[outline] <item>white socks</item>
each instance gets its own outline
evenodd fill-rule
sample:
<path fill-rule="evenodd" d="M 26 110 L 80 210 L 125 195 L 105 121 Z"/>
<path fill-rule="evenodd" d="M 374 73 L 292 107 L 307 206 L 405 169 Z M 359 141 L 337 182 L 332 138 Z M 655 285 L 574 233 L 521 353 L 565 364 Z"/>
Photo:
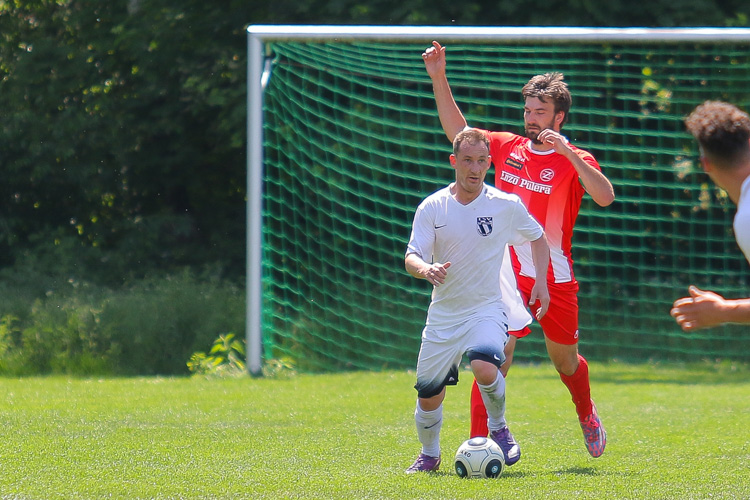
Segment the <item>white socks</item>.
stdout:
<path fill-rule="evenodd" d="M 424 411 L 420 406 L 417 400 L 415 415 L 415 419 L 418 437 L 422 447 L 422 453 L 432 457 L 440 457 L 440 448 L 439 437 L 442 424 L 442 404 L 436 409 L 432 411 Z"/>
<path fill-rule="evenodd" d="M 498 370 L 496 379 L 492 384 L 488 385 L 477 384 L 480 390 L 488 415 L 488 427 L 490 431 L 496 431 L 506 426 L 505 411 L 505 379 Z"/>

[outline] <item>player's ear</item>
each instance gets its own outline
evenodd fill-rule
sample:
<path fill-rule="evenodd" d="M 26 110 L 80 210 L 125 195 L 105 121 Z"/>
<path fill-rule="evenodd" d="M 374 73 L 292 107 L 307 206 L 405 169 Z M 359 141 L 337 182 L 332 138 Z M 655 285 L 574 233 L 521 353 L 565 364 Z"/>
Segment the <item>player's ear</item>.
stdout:
<path fill-rule="evenodd" d="M 706 157 L 705 155 L 701 154 L 700 157 L 701 166 L 704 172 L 708 173 L 712 171 L 713 170 L 713 166 L 710 162 Z"/>
<path fill-rule="evenodd" d="M 451 154 L 450 157 L 449 156 L 451 166 L 454 167 L 456 166 L 456 162 L 457 160 L 455 154 Z"/>
<path fill-rule="evenodd" d="M 554 121 L 557 130 L 560 130 L 564 121 L 565 117 L 565 112 L 561 110 L 555 113 Z"/>

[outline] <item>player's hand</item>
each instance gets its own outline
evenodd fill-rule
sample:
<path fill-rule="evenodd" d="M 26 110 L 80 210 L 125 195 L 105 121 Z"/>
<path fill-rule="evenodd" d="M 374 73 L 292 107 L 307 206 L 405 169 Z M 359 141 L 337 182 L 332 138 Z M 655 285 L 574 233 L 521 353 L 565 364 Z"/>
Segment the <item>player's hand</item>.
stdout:
<path fill-rule="evenodd" d="M 539 320 L 545 315 L 549 308 L 550 301 L 550 297 L 546 282 L 542 283 L 537 282 L 533 287 L 530 294 L 529 305 L 532 309 L 532 311 L 537 320 Z M 535 306 L 538 306 L 535 311 L 534 308 Z"/>
<path fill-rule="evenodd" d="M 433 41 L 432 46 L 426 49 L 422 55 L 423 61 L 424 59 L 426 69 L 430 77 L 433 78 L 444 74 L 446 66 L 445 51 L 445 47 L 442 47 L 437 41 Z"/>
<path fill-rule="evenodd" d="M 447 270 L 451 265 L 450 261 L 443 264 L 439 263 L 432 264 L 428 266 L 424 269 L 423 274 L 424 278 L 436 287 L 444 283 L 447 275 Z"/>
<path fill-rule="evenodd" d="M 724 310 L 727 306 L 727 301 L 721 296 L 713 292 L 701 290 L 694 286 L 689 286 L 690 297 L 681 298 L 675 301 L 670 313 L 675 319 L 678 325 L 685 331 L 691 331 L 716 326 L 723 323 L 724 314 Z"/>
<path fill-rule="evenodd" d="M 541 131 L 538 136 L 538 140 L 542 143 L 552 145 L 556 152 L 563 154 L 572 151 L 566 138 L 558 132 L 548 128 Z"/>

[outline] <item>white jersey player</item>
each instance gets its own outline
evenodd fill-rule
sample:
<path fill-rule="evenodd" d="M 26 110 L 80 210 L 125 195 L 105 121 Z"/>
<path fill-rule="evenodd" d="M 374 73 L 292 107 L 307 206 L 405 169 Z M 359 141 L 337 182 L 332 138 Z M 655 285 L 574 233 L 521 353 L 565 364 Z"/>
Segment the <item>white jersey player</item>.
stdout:
<path fill-rule="evenodd" d="M 509 431 L 505 418 L 505 381 L 499 370 L 505 358 L 503 353 L 508 331 L 508 309 L 504 303 L 500 277 L 503 262 L 507 262 L 507 245 L 529 242 L 535 264 L 543 268 L 549 265 L 549 250 L 542 227 L 529 213 L 518 196 L 505 193 L 483 183 L 491 161 L 487 137 L 476 129 L 467 129 L 456 136 L 450 160 L 456 175 L 456 181 L 426 198 L 417 208 L 405 257 L 406 270 L 413 276 L 429 281 L 434 286 L 421 341 L 415 388 L 418 393 L 415 418 L 422 451 L 407 473 L 438 470 L 440 462 L 439 436 L 442 420 L 442 407 L 446 386 L 457 384 L 459 364 L 463 355 L 467 355 L 487 408 L 490 436 L 502 447 L 508 466 L 520 459 L 520 448 Z M 543 316 L 549 304 L 547 277 L 543 272 L 531 291 L 531 301 L 540 303 L 536 317 Z"/>

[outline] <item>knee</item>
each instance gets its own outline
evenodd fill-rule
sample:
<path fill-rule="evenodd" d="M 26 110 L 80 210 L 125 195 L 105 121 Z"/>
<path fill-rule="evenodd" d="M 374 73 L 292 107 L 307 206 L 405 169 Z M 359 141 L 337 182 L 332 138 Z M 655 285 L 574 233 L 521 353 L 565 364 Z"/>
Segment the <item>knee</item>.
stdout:
<path fill-rule="evenodd" d="M 569 376 L 574 374 L 577 370 L 579 365 L 578 352 L 577 344 L 568 345 L 564 344 L 559 344 L 546 339 L 547 343 L 547 350 L 550 358 L 556 370 L 561 374 Z"/>
<path fill-rule="evenodd" d="M 472 361 L 472 370 L 476 379 L 478 384 L 487 386 L 493 384 L 496 380 L 500 372 L 495 364 L 479 361 Z"/>
<path fill-rule="evenodd" d="M 579 364 L 578 358 L 572 359 L 566 358 L 559 360 L 553 360 L 554 365 L 557 371 L 562 374 L 569 376 L 573 375 L 577 371 Z"/>

